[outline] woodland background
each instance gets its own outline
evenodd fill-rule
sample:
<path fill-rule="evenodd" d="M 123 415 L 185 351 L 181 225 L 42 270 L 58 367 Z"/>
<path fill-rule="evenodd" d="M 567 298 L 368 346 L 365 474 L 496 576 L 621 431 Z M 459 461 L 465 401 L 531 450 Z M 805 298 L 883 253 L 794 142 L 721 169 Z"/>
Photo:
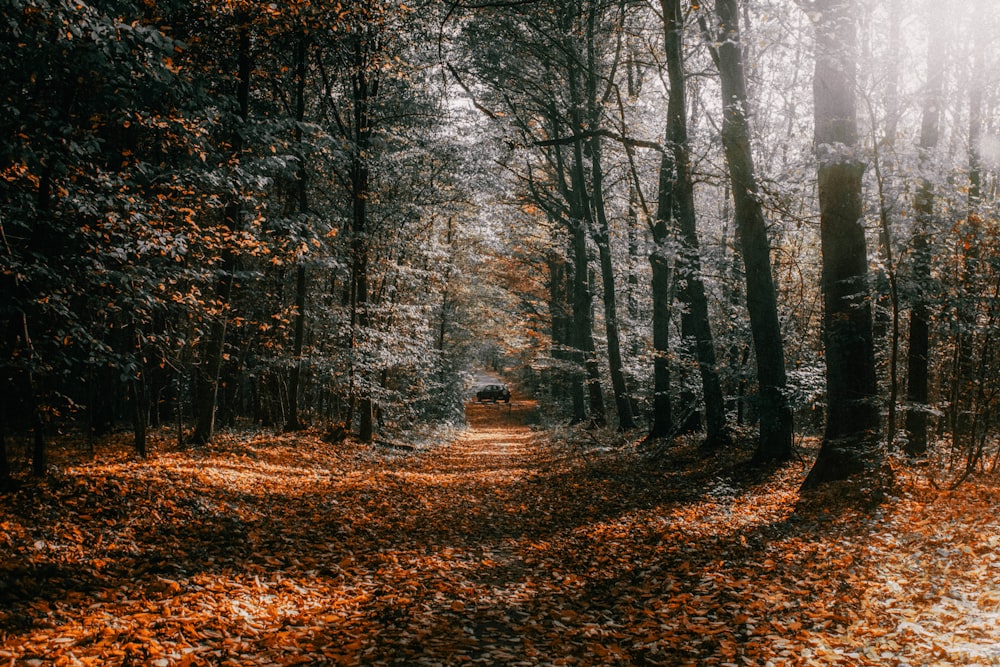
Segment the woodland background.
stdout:
<path fill-rule="evenodd" d="M 998 20 L 994 1 L 814 0 L 522 0 L 249 2 L 0 0 L 0 504 L 0 660 L 29 665 L 551 664 L 556 665 L 947 665 L 1000 663 L 997 490 L 1000 315 Z M 510 405 L 474 404 L 471 383 L 507 379 L 515 390 Z"/>
<path fill-rule="evenodd" d="M 3 3 L 1 180 L 0 477 L 46 470 L 46 443 L 64 433 L 84 433 L 91 443 L 121 426 L 132 429 L 135 449 L 145 455 L 148 428 L 171 428 L 179 442 L 205 444 L 219 427 L 296 430 L 309 423 L 368 441 L 429 423 L 462 421 L 468 368 L 485 365 L 505 372 L 542 401 L 547 419 L 646 429 L 657 438 L 706 429 L 709 446 L 759 437 L 759 459 L 792 456 L 792 417 L 800 435 L 827 429 L 825 442 L 852 439 L 866 470 L 889 449 L 922 454 L 929 442 L 963 471 L 992 466 L 997 382 L 997 65 L 996 18 L 989 2 L 859 3 L 838 0 L 695 3 L 576 0 L 466 2 L 59 2 L 7 0 Z M 733 128 L 742 128 L 750 181 L 734 172 Z M 841 194 L 823 201 L 824 168 L 846 173 Z M 848 278 L 828 276 L 838 247 L 854 258 Z M 846 223 L 824 220 L 824 205 L 857 205 Z M 863 338 L 858 357 L 830 358 L 839 341 Z M 837 308 L 847 319 L 869 310 L 853 333 L 836 334 Z M 752 332 L 762 294 L 771 329 Z M 823 137 L 830 112 L 847 133 Z M 865 387 L 829 387 L 858 376 Z"/>

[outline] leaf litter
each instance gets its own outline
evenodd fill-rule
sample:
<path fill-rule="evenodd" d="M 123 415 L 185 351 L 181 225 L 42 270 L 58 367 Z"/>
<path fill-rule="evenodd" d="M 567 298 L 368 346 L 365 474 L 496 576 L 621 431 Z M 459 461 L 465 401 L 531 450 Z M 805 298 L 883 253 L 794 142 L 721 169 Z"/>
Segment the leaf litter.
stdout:
<path fill-rule="evenodd" d="M 1000 664 L 999 489 L 983 482 L 943 493 L 902 467 L 897 496 L 863 512 L 848 504 L 835 487 L 804 503 L 796 491 L 808 468 L 801 461 L 764 473 L 746 468 L 750 452 L 738 449 L 703 458 L 690 442 L 651 455 L 637 441 L 579 430 L 534 428 L 530 402 L 512 406 L 469 405 L 470 428 L 436 445 L 405 452 L 351 442 L 329 444 L 314 434 L 224 437 L 212 448 L 160 452 L 140 463 L 121 451 L 64 467 L 48 480 L 26 482 L 0 497 L 0 665 L 477 665 L 915 665 Z"/>

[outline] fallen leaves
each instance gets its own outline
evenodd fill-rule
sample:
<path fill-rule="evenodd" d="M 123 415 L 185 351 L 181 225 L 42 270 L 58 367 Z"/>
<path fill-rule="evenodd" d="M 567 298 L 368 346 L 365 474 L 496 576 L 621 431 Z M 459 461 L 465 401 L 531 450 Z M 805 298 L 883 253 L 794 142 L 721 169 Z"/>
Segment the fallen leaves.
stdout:
<path fill-rule="evenodd" d="M 0 664 L 77 665 L 509 664 L 514 665 L 887 665 L 1000 663 L 1000 606 L 997 489 L 972 485 L 957 493 L 939 493 L 916 479 L 904 480 L 902 494 L 868 515 L 841 508 L 802 508 L 796 492 L 806 467 L 792 464 L 764 478 L 747 472 L 737 451 L 702 460 L 683 444 L 653 466 L 632 442 L 603 443 L 568 431 L 535 431 L 524 426 L 529 405 L 469 407 L 473 428 L 452 441 L 403 454 L 346 443 L 330 444 L 313 435 L 232 440 L 206 450 L 162 453 L 143 464 L 121 458 L 71 466 L 45 483 L 30 482 L 0 501 Z"/>

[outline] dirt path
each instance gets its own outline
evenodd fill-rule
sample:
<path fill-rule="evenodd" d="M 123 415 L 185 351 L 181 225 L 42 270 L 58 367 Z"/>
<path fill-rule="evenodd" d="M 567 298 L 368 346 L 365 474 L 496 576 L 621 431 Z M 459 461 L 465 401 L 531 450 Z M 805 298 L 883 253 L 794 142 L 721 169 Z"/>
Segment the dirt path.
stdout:
<path fill-rule="evenodd" d="M 645 478 L 577 447 L 563 447 L 551 442 L 551 433 L 533 431 L 535 404 L 516 400 L 512 405 L 471 404 L 466 407 L 470 430 L 453 443 L 411 457 L 363 482 L 361 495 L 345 494 L 342 501 L 355 507 L 391 507 L 395 520 L 382 519 L 366 536 L 367 543 L 386 545 L 376 553 L 368 553 L 355 580 L 369 580 L 373 585 L 342 625 L 344 640 L 356 652 L 342 656 L 348 664 L 509 665 L 682 665 L 684 637 L 662 637 L 660 621 L 678 606 L 648 605 L 674 581 L 643 559 L 672 538 L 662 531 L 667 519 L 647 523 L 650 509 L 662 506 L 664 495 L 683 500 L 694 495 L 671 485 L 650 491 Z M 645 554 L 631 542 L 637 538 L 647 542 Z M 686 548 L 697 547 L 696 538 Z"/>
<path fill-rule="evenodd" d="M 273 665 L 825 665 L 1000 664 L 1000 589 L 995 584 L 999 490 L 985 487 L 967 496 L 935 495 L 925 489 L 874 514 L 824 511 L 837 501 L 832 494 L 814 515 L 796 512 L 796 489 L 807 468 L 793 464 L 765 476 L 749 475 L 738 450 L 706 461 L 691 447 L 676 445 L 657 462 L 624 442 L 603 451 L 586 432 L 533 430 L 534 404 L 518 400 L 512 405 L 469 405 L 470 428 L 453 441 L 412 452 L 324 442 L 310 435 L 239 437 L 200 450 L 158 451 L 149 461 L 136 462 L 122 449 L 104 459 L 63 467 L 57 475 L 0 497 L 0 665 L 138 667 Z"/>

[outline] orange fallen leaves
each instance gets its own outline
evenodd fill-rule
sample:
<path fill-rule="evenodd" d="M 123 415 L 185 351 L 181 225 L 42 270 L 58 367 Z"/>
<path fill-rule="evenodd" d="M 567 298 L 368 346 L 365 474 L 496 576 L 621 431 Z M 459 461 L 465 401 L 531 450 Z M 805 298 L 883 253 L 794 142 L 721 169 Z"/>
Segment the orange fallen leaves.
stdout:
<path fill-rule="evenodd" d="M 72 466 L 44 483 L 29 482 L 0 500 L 0 664 L 189 666 L 330 664 L 691 665 L 898 665 L 1000 662 L 1000 536 L 996 489 L 974 485 L 952 494 L 938 493 L 916 479 L 904 480 L 902 494 L 868 515 L 845 508 L 799 505 L 796 490 L 807 466 L 795 463 L 764 478 L 747 473 L 738 451 L 700 460 L 687 445 L 677 445 L 668 461 L 650 462 L 632 442 L 582 443 L 569 431 L 531 431 L 521 424 L 529 405 L 469 407 L 474 428 L 451 443 L 400 454 L 350 444 L 330 445 L 311 435 L 226 441 L 212 449 L 161 453 L 143 464 L 120 458 Z"/>

